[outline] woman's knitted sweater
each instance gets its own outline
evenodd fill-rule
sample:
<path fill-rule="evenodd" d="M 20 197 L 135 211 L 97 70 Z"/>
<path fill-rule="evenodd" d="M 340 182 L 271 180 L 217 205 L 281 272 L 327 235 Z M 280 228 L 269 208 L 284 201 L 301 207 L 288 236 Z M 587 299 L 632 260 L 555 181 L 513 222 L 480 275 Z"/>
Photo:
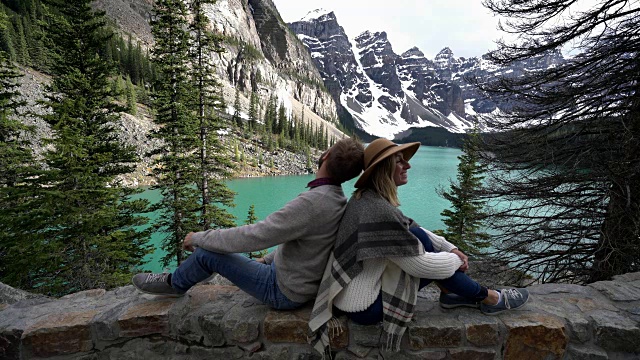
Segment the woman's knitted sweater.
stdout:
<path fill-rule="evenodd" d="M 435 280 L 450 278 L 463 263 L 458 256 L 449 252 L 457 248 L 445 239 L 423 228 L 428 234 L 437 253 L 425 253 L 421 255 L 404 257 L 392 257 L 367 259 L 363 261 L 363 270 L 334 298 L 334 305 L 341 310 L 349 312 L 356 312 L 365 310 L 375 301 L 381 291 L 381 279 L 387 264 L 390 260 L 411 276 Z"/>

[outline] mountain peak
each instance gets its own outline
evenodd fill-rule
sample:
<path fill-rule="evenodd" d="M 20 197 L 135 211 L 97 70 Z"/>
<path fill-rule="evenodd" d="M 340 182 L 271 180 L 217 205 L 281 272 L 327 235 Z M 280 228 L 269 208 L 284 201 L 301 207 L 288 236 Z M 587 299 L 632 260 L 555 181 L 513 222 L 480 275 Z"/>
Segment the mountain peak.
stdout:
<path fill-rule="evenodd" d="M 406 51 L 400 56 L 404 58 L 413 57 L 424 57 L 424 53 L 417 47 L 413 46 L 415 47 L 413 47 Z"/>
<path fill-rule="evenodd" d="M 366 39 L 376 38 L 384 40 L 387 40 L 387 35 L 385 31 L 379 32 L 372 32 L 368 30 L 366 30 L 363 32 L 355 38 L 358 42 L 359 41 Z"/>
<path fill-rule="evenodd" d="M 445 56 L 452 57 L 453 55 L 453 51 L 448 47 L 446 47 L 441 50 L 440 51 L 436 56 L 436 57 Z"/>
<path fill-rule="evenodd" d="M 306 22 L 311 21 L 322 18 L 323 17 L 327 15 L 334 17 L 335 17 L 334 13 L 331 11 L 322 8 L 318 8 L 309 12 L 301 19 L 298 21 L 302 21 Z"/>

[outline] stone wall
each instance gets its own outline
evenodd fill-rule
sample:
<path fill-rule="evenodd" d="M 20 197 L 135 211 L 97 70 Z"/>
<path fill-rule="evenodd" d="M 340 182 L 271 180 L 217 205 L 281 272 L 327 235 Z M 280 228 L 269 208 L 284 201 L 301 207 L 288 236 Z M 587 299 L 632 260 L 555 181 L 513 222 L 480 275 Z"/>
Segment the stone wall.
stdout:
<path fill-rule="evenodd" d="M 183 298 L 170 298 L 139 294 L 131 285 L 106 292 L 100 289 L 81 292 L 57 299 L 41 297 L 29 298 L 20 294 L 13 304 L 0 304 L 0 359 L 242 359 L 320 359 L 319 355 L 306 344 L 307 324 L 310 308 L 293 311 L 276 311 L 268 308 L 233 286 L 208 284 L 195 286 Z M 344 331 L 332 338 L 333 359 L 383 358 L 389 359 L 640 359 L 640 272 L 585 286 L 553 284 L 530 286 L 531 299 L 524 309 L 488 317 L 473 309 L 441 309 L 434 296 L 421 296 L 415 316 L 402 341 L 402 351 L 398 353 L 381 352 L 378 348 L 381 326 L 360 326 L 339 318 Z"/>

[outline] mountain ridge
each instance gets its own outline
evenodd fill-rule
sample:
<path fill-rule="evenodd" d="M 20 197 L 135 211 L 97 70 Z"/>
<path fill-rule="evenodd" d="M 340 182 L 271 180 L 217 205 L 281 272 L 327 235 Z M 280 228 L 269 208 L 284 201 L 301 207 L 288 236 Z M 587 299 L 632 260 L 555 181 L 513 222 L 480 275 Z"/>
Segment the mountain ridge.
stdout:
<path fill-rule="evenodd" d="M 443 47 L 433 59 L 428 59 L 418 47 L 414 46 L 399 55 L 393 51 L 393 46 L 384 31 L 373 32 L 366 30 L 350 40 L 332 11 L 314 10 L 300 20 L 289 23 L 289 27 L 295 32 L 313 55 L 313 59 L 339 108 L 351 117 L 356 128 L 371 135 L 398 139 L 411 133 L 411 128 L 443 128 L 452 133 L 463 133 L 477 126 L 479 116 L 494 116 L 501 111 L 508 111 L 513 104 L 501 103 L 487 97 L 469 79 L 475 77 L 485 79 L 498 74 L 510 74 L 517 76 L 525 72 L 547 67 L 563 61 L 561 53 L 551 53 L 534 61 L 521 62 L 504 69 L 488 62 L 485 55 L 474 57 L 455 57 L 453 50 L 447 46 Z"/>

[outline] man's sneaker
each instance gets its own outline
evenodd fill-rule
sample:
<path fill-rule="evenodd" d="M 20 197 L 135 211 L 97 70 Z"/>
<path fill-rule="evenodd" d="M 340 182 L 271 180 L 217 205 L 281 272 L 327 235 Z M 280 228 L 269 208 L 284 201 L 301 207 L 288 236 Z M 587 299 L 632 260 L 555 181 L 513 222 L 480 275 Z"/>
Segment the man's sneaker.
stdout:
<path fill-rule="evenodd" d="M 480 302 L 473 299 L 468 298 L 460 296 L 456 294 L 452 293 L 444 294 L 446 293 L 440 293 L 439 302 L 442 308 L 450 309 L 460 307 L 480 308 Z"/>
<path fill-rule="evenodd" d="M 529 293 L 527 289 L 521 288 L 517 288 L 513 289 L 501 289 L 501 299 L 499 303 L 495 305 L 487 305 L 482 303 L 480 308 L 482 312 L 487 315 L 495 315 L 506 310 L 512 310 L 517 309 L 521 307 L 528 301 L 529 297 Z"/>
<path fill-rule="evenodd" d="M 135 287 L 142 292 L 150 294 L 177 297 L 183 296 L 185 294 L 180 293 L 171 286 L 170 281 L 170 273 L 142 273 L 133 275 L 132 282 Z"/>

